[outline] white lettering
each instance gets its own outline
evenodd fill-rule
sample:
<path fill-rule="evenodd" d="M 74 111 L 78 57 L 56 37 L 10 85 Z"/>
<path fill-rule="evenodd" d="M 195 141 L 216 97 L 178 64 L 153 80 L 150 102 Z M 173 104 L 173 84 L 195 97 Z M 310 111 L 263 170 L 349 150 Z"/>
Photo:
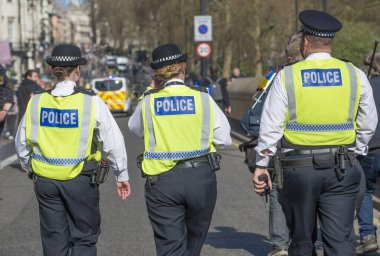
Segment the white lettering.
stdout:
<path fill-rule="evenodd" d="M 43 111 L 42 114 L 42 122 L 45 122 L 45 120 L 48 116 L 48 112 L 47 111 Z"/>
<path fill-rule="evenodd" d="M 75 114 L 77 113 L 70 113 L 70 123 L 72 124 L 76 124 L 77 120 L 77 118 Z"/>
<path fill-rule="evenodd" d="M 192 99 L 187 99 L 187 110 L 192 111 L 194 110 L 194 107 Z"/>
<path fill-rule="evenodd" d="M 332 73 L 334 73 L 334 83 L 339 84 L 340 83 L 339 72 L 340 71 L 336 71 Z"/>
<path fill-rule="evenodd" d="M 309 83 L 310 76 L 310 73 L 309 72 L 305 72 L 304 75 L 304 82 L 302 83 L 307 84 Z"/>
<path fill-rule="evenodd" d="M 310 76 L 311 74 L 311 81 L 313 84 L 317 83 L 317 73 L 313 72 L 311 72 Z"/>
<path fill-rule="evenodd" d="M 170 101 L 166 100 L 164 100 L 163 105 L 163 109 L 166 113 L 167 112 L 170 110 Z"/>
<path fill-rule="evenodd" d="M 327 72 L 326 75 L 328 84 L 329 83 L 333 83 L 334 82 L 333 77 L 333 73 L 331 72 Z"/>
<path fill-rule="evenodd" d="M 157 101 L 156 104 L 157 112 L 160 112 L 160 108 L 164 107 L 163 106 L 163 102 L 161 101 Z"/>
<path fill-rule="evenodd" d="M 319 84 L 323 84 L 324 82 L 322 77 L 320 76 L 323 75 L 319 72 L 317 72 L 317 79 Z"/>
<path fill-rule="evenodd" d="M 54 121 L 55 117 L 53 112 L 49 112 L 48 117 L 48 122 L 50 123 L 54 123 Z"/>
<path fill-rule="evenodd" d="M 63 123 L 67 125 L 68 124 L 70 123 L 70 117 L 69 113 L 63 113 Z"/>

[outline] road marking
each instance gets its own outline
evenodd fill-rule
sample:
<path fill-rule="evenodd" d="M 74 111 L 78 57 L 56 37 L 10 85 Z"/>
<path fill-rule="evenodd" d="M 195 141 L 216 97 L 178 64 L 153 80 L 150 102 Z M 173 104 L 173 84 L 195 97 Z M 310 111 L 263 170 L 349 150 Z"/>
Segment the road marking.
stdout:
<path fill-rule="evenodd" d="M 0 162 L 0 170 L 7 166 L 18 159 L 17 155 L 15 154 L 1 161 Z"/>

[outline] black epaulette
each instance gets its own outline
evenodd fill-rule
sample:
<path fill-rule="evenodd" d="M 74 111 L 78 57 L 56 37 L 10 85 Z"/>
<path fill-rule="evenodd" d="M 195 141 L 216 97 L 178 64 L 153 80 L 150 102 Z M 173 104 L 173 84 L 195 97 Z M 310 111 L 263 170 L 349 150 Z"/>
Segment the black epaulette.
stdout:
<path fill-rule="evenodd" d="M 45 90 L 41 89 L 41 90 L 36 91 L 32 94 L 34 95 L 41 94 L 47 92 L 51 92 L 51 90 Z"/>
<path fill-rule="evenodd" d="M 81 87 L 77 86 L 74 89 L 75 92 L 77 92 L 85 94 L 92 96 L 98 95 L 91 89 L 85 89 Z"/>
<path fill-rule="evenodd" d="M 295 61 L 293 62 L 289 62 L 291 63 L 284 64 L 282 68 L 284 68 L 286 66 L 290 66 L 295 64 L 301 61 Z"/>
<path fill-rule="evenodd" d="M 144 91 L 144 96 L 150 95 L 150 94 L 158 92 L 162 90 L 163 89 L 165 88 L 163 87 L 161 88 L 151 89 L 145 92 Z"/>
<path fill-rule="evenodd" d="M 205 88 L 207 87 L 201 86 L 196 87 L 192 86 L 187 86 L 190 88 L 194 90 L 206 93 L 208 93 L 208 90 Z"/>
<path fill-rule="evenodd" d="M 342 60 L 340 61 L 351 63 L 351 61 L 343 58 L 338 58 L 338 60 Z"/>

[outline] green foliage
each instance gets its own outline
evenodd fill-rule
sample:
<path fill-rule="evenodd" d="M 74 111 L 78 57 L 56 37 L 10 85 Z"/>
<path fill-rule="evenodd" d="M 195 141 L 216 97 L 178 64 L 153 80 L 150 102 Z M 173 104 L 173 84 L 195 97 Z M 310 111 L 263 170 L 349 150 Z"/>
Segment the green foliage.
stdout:
<path fill-rule="evenodd" d="M 380 35 L 374 24 L 363 22 L 357 22 L 347 21 L 343 23 L 344 25 L 342 30 L 337 35 L 334 41 L 333 52 L 333 56 L 338 58 L 342 58 L 350 61 L 359 68 L 363 66 L 363 62 L 364 58 L 369 52 L 373 50 L 374 42 L 375 40 L 379 40 Z"/>

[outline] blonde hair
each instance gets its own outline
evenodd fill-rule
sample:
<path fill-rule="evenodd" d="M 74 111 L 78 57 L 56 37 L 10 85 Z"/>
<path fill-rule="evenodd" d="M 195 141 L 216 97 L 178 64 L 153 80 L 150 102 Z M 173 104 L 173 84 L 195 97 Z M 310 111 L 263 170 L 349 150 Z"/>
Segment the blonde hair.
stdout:
<path fill-rule="evenodd" d="M 302 57 L 300 48 L 302 37 L 302 33 L 299 32 L 291 36 L 286 47 L 286 52 L 287 64 L 289 64 L 297 61 L 301 61 L 305 58 Z"/>
<path fill-rule="evenodd" d="M 186 64 L 185 62 L 181 62 L 179 63 L 173 64 L 165 66 L 156 70 L 155 71 L 154 80 L 159 83 L 160 87 L 161 86 L 166 82 L 171 79 L 178 76 L 181 72 L 185 72 L 186 68 Z"/>
<path fill-rule="evenodd" d="M 369 77 L 374 76 L 379 76 L 380 74 L 380 52 L 377 51 L 374 56 L 372 67 L 370 72 Z M 366 75 L 368 72 L 369 66 L 371 62 L 372 55 L 373 53 L 371 52 L 369 53 L 368 53 L 364 60 L 364 66 L 363 70 L 365 73 Z"/>
<path fill-rule="evenodd" d="M 79 66 L 71 66 L 67 67 L 52 67 L 52 71 L 54 76 L 56 77 L 58 81 L 62 81 L 66 79 L 65 78 L 71 75 L 71 73 Z"/>

